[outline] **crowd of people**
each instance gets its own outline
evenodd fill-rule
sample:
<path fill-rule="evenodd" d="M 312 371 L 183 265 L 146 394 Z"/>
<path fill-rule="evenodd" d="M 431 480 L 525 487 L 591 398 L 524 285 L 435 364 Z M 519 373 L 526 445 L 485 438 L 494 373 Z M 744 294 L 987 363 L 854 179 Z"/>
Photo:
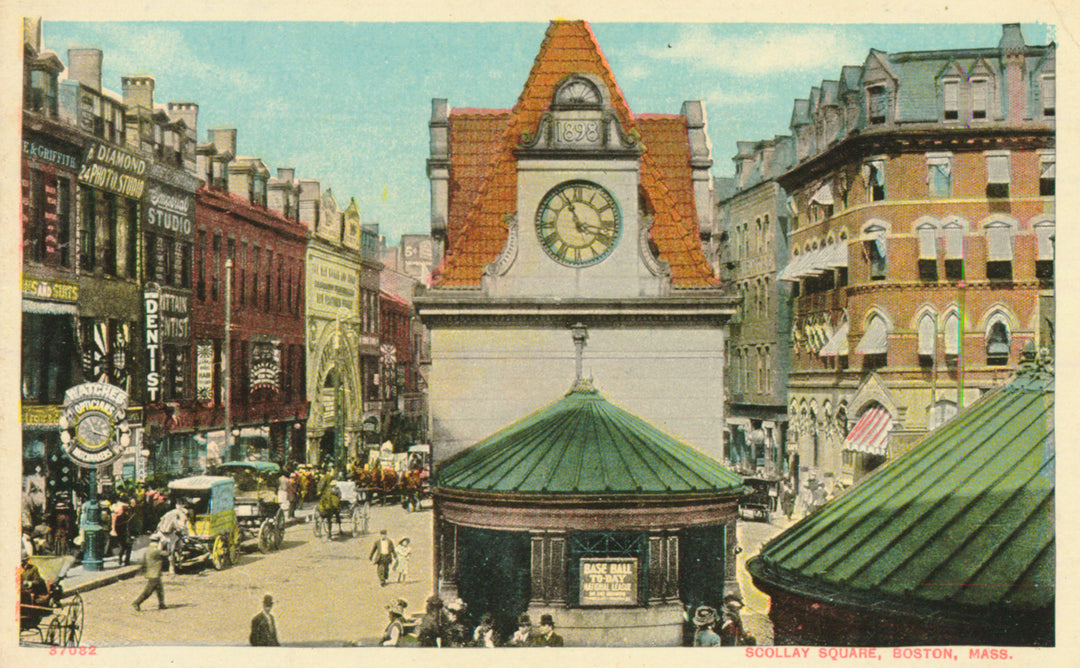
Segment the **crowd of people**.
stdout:
<path fill-rule="evenodd" d="M 742 602 L 736 595 L 728 595 L 724 599 L 720 614 L 715 608 L 705 605 L 697 607 L 691 620 L 695 628 L 693 646 L 700 647 L 756 645 L 755 638 L 744 631 L 740 612 L 743 606 Z"/>
<path fill-rule="evenodd" d="M 534 627 L 528 614 L 524 613 L 519 616 L 517 629 L 509 638 L 503 639 L 496 629 L 494 616 L 489 612 L 482 614 L 475 625 L 471 624 L 465 603 L 456 598 L 444 603 L 438 596 L 432 596 L 427 599 L 424 612 L 417 618 L 408 617 L 408 602 L 400 597 L 386 606 L 389 619 L 380 642 L 380 646 L 459 647 L 563 647 L 563 639 L 555 630 L 555 623 L 552 614 L 542 614 L 538 625 Z"/>

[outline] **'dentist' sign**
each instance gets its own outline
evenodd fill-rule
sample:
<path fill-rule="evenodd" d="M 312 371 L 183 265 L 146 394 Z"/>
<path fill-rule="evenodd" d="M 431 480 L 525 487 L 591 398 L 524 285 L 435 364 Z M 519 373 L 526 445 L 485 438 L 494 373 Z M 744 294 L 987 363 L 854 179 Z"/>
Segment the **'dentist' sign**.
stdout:
<path fill-rule="evenodd" d="M 584 606 L 613 606 L 638 604 L 638 560 L 634 558 L 581 558 L 580 563 L 580 591 L 579 605 Z"/>

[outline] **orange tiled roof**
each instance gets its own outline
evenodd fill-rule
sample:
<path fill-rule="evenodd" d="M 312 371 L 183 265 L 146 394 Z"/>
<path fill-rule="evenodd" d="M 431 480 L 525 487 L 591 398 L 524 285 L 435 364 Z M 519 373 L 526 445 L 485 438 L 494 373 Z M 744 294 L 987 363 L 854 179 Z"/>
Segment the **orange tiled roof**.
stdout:
<path fill-rule="evenodd" d="M 551 21 L 520 97 L 511 111 L 454 110 L 450 118 L 451 188 L 446 253 L 436 284 L 443 287 L 478 287 L 485 266 L 497 258 L 506 241 L 507 231 L 504 217 L 516 210 L 516 168 L 514 148 L 521 143 L 522 133 L 535 133 L 559 82 L 569 74 L 583 72 L 599 77 L 611 93 L 611 105 L 628 133 L 637 129 L 645 143 L 640 182 L 656 213 L 651 235 L 663 259 L 671 265 L 673 284 L 679 287 L 703 287 L 717 283 L 700 247 L 690 172 L 685 120 L 678 116 L 633 116 L 587 23 L 580 21 Z"/>

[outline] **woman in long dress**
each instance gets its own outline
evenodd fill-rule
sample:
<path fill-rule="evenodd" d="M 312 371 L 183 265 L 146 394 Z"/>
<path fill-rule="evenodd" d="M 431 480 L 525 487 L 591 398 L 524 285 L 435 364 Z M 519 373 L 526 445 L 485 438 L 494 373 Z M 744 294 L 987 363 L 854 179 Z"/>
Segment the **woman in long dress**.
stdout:
<path fill-rule="evenodd" d="M 396 582 L 405 582 L 408 577 L 409 558 L 411 553 L 411 540 L 407 537 L 402 537 L 395 547 L 395 560 L 393 566 L 394 571 L 397 575 Z"/>

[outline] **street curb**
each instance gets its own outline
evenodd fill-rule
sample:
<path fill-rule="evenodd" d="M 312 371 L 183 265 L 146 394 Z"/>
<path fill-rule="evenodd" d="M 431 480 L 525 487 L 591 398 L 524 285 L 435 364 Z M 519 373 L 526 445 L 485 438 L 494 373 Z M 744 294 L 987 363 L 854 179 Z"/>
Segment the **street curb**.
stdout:
<path fill-rule="evenodd" d="M 88 576 L 86 581 L 64 588 L 63 599 L 78 593 L 79 594 L 109 585 L 119 581 L 132 578 L 143 570 L 141 565 L 136 566 L 126 566 L 104 573 L 99 576 Z M 286 527 L 302 524 L 308 521 L 307 515 L 285 520 Z"/>

